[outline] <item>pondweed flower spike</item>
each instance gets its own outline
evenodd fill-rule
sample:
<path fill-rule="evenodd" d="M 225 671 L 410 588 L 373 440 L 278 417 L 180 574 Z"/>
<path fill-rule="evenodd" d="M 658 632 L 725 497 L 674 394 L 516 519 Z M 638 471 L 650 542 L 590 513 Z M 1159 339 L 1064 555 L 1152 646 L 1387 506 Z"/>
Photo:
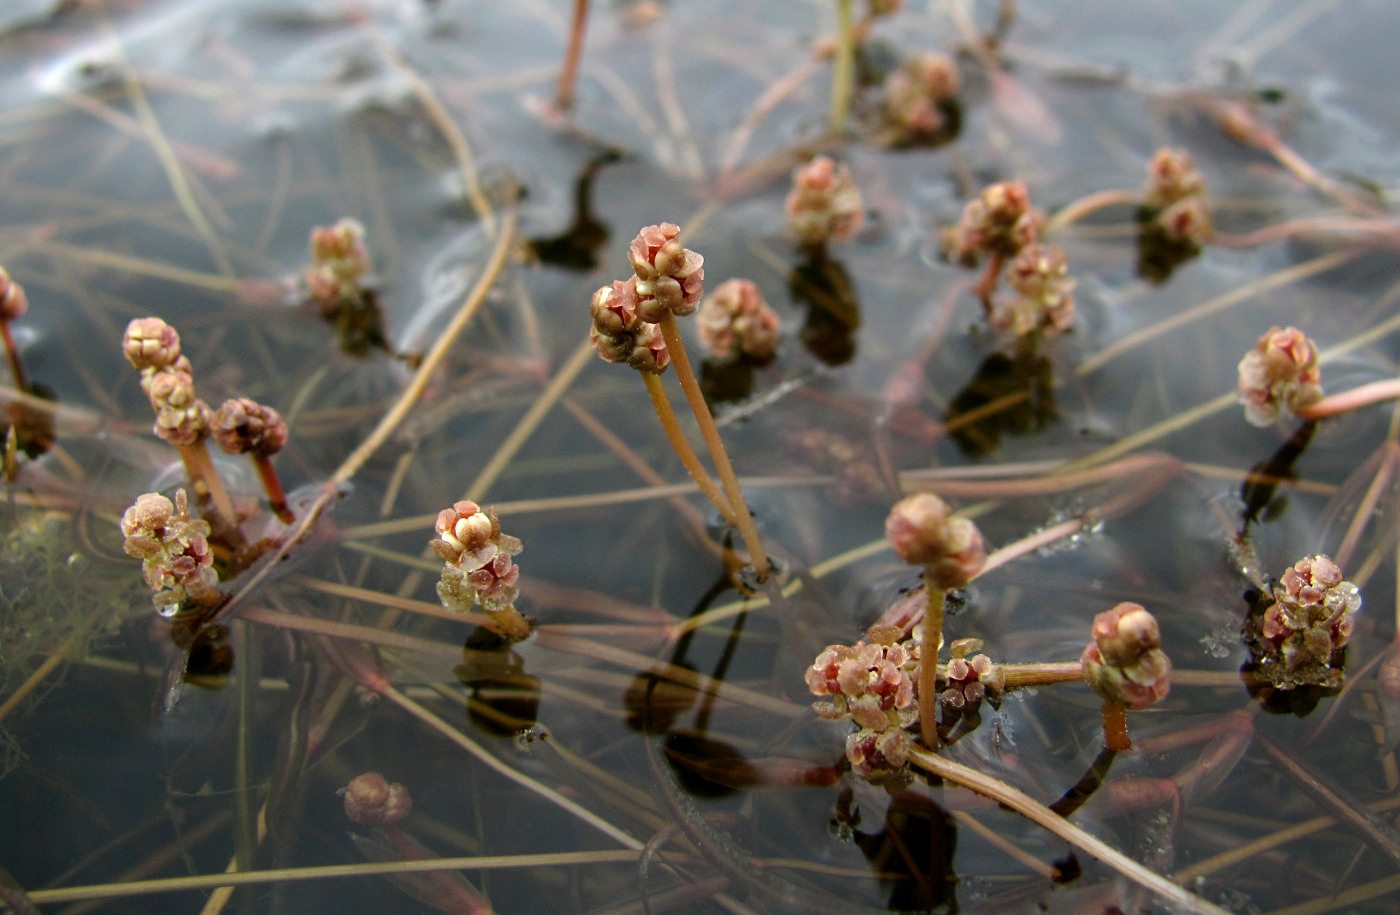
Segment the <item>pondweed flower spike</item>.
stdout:
<path fill-rule="evenodd" d="M 206 521 L 190 518 L 185 490 L 179 489 L 174 503 L 159 493 L 144 493 L 124 514 L 119 524 L 124 537 L 124 550 L 130 555 L 143 561 L 143 577 L 153 593 L 153 602 L 162 616 L 171 617 L 177 615 L 187 600 L 202 607 L 210 608 L 221 604 L 223 596 L 217 589 L 217 576 L 212 567 L 213 557 L 207 539 L 211 529 Z"/>
<path fill-rule="evenodd" d="M 987 186 L 979 196 L 966 205 L 957 225 L 943 231 L 943 246 L 948 258 L 971 268 L 987 258 L 988 264 L 975 292 L 990 312 L 991 298 L 1003 265 L 1028 245 L 1038 241 L 1044 215 L 1031 207 L 1026 187 L 1021 181 L 1003 181 Z"/>
<path fill-rule="evenodd" d="M 365 231 L 363 225 L 355 220 L 346 218 L 329 227 L 314 227 L 310 236 L 310 249 L 312 264 L 305 269 L 303 277 L 310 297 L 318 302 L 324 313 L 334 313 L 340 304 L 346 302 L 358 304 L 364 300 L 361 279 L 373 271 L 364 239 Z"/>
<path fill-rule="evenodd" d="M 886 114 L 891 124 L 903 140 L 914 140 L 933 137 L 943 130 L 947 122 L 944 106 L 955 96 L 960 86 L 960 74 L 954 60 L 946 55 L 935 52 L 929 52 L 918 56 L 886 78 L 884 89 Z"/>
<path fill-rule="evenodd" d="M 1298 561 L 1284 573 L 1273 589 L 1274 603 L 1265 610 L 1261 618 L 1252 620 L 1247 630 L 1259 664 L 1259 672 L 1276 687 L 1287 688 L 1303 685 L 1337 687 L 1343 684 L 1342 669 L 1333 660 L 1350 640 L 1355 614 L 1361 608 L 1361 595 L 1356 585 L 1344 579 L 1339 567 L 1326 555 L 1319 554 Z"/>
<path fill-rule="evenodd" d="M 1069 330 L 1073 322 L 1075 305 L 1072 293 L 1077 281 L 1067 275 L 1067 259 L 1062 249 L 1054 245 L 1031 243 L 1022 248 L 1011 261 L 1007 269 L 1007 282 L 1018 296 L 1006 303 L 997 303 L 990 322 L 1021 337 L 1036 333 L 1054 336 Z"/>
<path fill-rule="evenodd" d="M 288 506 L 282 485 L 270 458 L 285 445 L 288 433 L 286 423 L 277 411 L 246 398 L 228 399 L 213 415 L 211 423 L 213 437 L 221 449 L 229 454 L 248 453 L 252 458 L 269 500 L 269 507 L 284 524 L 291 524 L 297 519 Z"/>
<path fill-rule="evenodd" d="M 629 259 L 637 276 L 638 314 L 646 321 L 657 319 L 679 380 L 711 455 L 758 580 L 765 581 L 769 573 L 769 563 L 732 466 L 689 359 L 675 317 L 694 312 L 703 293 L 703 260 L 699 254 L 681 247 L 678 239 L 679 227 L 665 223 L 643 229 L 629 246 Z"/>
<path fill-rule="evenodd" d="M 804 676 L 811 693 L 824 698 L 812 705 L 820 716 L 830 719 L 852 718 L 858 729 L 847 737 L 846 754 L 856 773 L 876 783 L 907 781 L 906 762 L 912 739 L 906 730 L 920 715 L 911 673 L 919 664 L 918 647 L 897 643 L 901 632 L 897 626 L 872 626 L 866 640 L 853 646 L 831 645 L 819 654 Z"/>
<path fill-rule="evenodd" d="M 484 511 L 473 501 L 463 500 L 440 512 L 435 527 L 438 537 L 429 542 L 445 563 L 437 590 L 442 603 L 450 612 L 467 613 L 478 603 L 491 619 L 491 628 L 510 639 L 523 640 L 529 636 L 532 627 L 514 605 L 519 593 L 518 585 L 519 571 L 510 558 L 523 549 L 520 539 L 503 534 L 495 511 Z"/>
<path fill-rule="evenodd" d="M 851 239 L 860 230 L 864 215 L 862 198 L 845 163 L 838 164 L 829 157 L 820 155 L 793 170 L 792 188 L 785 202 L 789 232 L 801 245 L 820 249 L 828 240 L 842 242 Z"/>
<path fill-rule="evenodd" d="M 156 415 L 154 433 L 177 447 L 192 483 L 208 495 L 219 514 L 228 525 L 237 526 L 238 521 L 235 510 L 209 453 L 205 440 L 210 430 L 210 412 L 208 406 L 195 395 L 191 364 L 182 354 L 178 333 L 160 318 L 150 317 L 131 320 L 124 334 L 123 350 L 129 361 L 141 372 L 141 385 Z"/>
<path fill-rule="evenodd" d="M 986 562 L 986 545 L 981 533 L 971 520 L 953 515 L 951 509 L 942 499 L 930 493 L 919 493 L 901 500 L 892 509 L 885 523 L 886 535 L 897 555 L 906 562 L 923 566 L 926 604 L 921 640 L 919 677 L 920 731 L 925 746 L 932 749 L 940 744 L 937 728 L 937 660 L 942 641 L 942 625 L 946 592 L 951 589 L 964 587 L 980 572 Z"/>
<path fill-rule="evenodd" d="M 1240 397 L 1245 406 L 1247 419 L 1256 426 L 1268 426 L 1281 417 L 1291 415 L 1304 420 L 1321 419 L 1382 401 L 1400 398 L 1400 379 L 1388 379 L 1364 385 L 1342 393 L 1323 397 L 1316 344 L 1295 327 L 1275 327 L 1259 338 L 1256 348 L 1242 359 L 1238 368 Z"/>
<path fill-rule="evenodd" d="M 660 376 L 672 362 L 659 325 L 641 320 L 637 313 L 636 277 L 624 281 L 617 281 L 596 291 L 589 307 L 594 323 L 589 337 L 596 352 L 604 361 L 629 364 L 642 375 L 654 408 L 671 445 L 698 488 L 732 526 L 737 526 L 736 517 L 727 499 L 705 469 L 685 436 Z"/>
<path fill-rule="evenodd" d="M 781 323 L 779 317 L 767 303 L 758 287 L 751 280 L 729 279 L 702 300 L 697 317 L 697 328 L 702 345 L 717 360 L 728 362 L 744 357 L 759 362 L 771 359 L 776 352 Z"/>
<path fill-rule="evenodd" d="M 13 280 L 4 268 L 0 266 L 0 331 L 15 388 L 21 392 L 28 392 L 29 388 L 26 375 L 10 327 L 10 322 L 18 319 L 26 313 L 28 306 L 27 297 L 21 285 Z"/>
<path fill-rule="evenodd" d="M 1132 749 L 1126 728 L 1125 709 L 1141 710 L 1149 707 L 1167 695 L 1170 688 L 1171 663 L 1160 647 L 1160 635 L 1157 621 L 1145 608 L 1135 603 L 1123 602 L 1095 617 L 1092 629 L 1092 639 L 1080 657 L 1084 680 L 1104 699 L 1103 726 L 1107 748 L 1118 752 Z"/>

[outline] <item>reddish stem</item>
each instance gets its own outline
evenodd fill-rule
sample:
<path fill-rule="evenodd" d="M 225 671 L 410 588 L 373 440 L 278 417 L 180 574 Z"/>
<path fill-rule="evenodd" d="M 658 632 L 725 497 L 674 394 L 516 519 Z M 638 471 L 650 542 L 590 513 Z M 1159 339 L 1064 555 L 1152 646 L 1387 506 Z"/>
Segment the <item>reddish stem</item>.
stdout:
<path fill-rule="evenodd" d="M 1119 752 L 1130 750 L 1132 746 L 1127 730 L 1126 717 L 1126 709 L 1121 703 L 1105 700 L 1102 710 L 1103 725 L 1106 747 L 1111 750 Z"/>
<path fill-rule="evenodd" d="M 1400 378 L 1370 383 L 1340 394 L 1328 396 L 1308 407 L 1295 411 L 1297 416 L 1302 419 L 1317 419 L 1335 415 L 1385 400 L 1400 398 Z"/>
<path fill-rule="evenodd" d="M 270 508 L 283 523 L 289 525 L 295 522 L 296 516 L 288 506 L 283 488 L 269 455 L 254 453 L 252 457 L 267 496 Z"/>
<path fill-rule="evenodd" d="M 999 254 L 993 254 L 989 259 L 983 274 L 976 286 L 974 292 L 982 302 L 989 316 L 992 310 L 991 303 L 991 297 L 995 290 L 1005 258 Z"/>
<path fill-rule="evenodd" d="M 201 439 L 193 444 L 177 446 L 181 455 L 192 484 L 206 493 L 213 503 L 216 510 L 228 525 L 235 528 L 238 526 L 238 519 L 231 500 L 214 465 L 205 441 Z"/>
<path fill-rule="evenodd" d="M 18 351 L 14 341 L 8 320 L 0 319 L 0 331 L 16 389 L 26 394 L 29 390 L 26 374 L 19 357 Z"/>
<path fill-rule="evenodd" d="M 564 63 L 558 80 L 556 96 L 556 107 L 563 112 L 572 106 L 574 89 L 577 77 L 586 27 L 589 0 L 575 0 L 574 13 Z"/>
<path fill-rule="evenodd" d="M 456 915 L 491 915 L 494 911 L 488 902 L 462 883 L 454 872 L 432 871 L 420 875 L 442 892 L 433 898 L 432 904 Z M 394 824 L 384 824 L 379 827 L 380 831 L 404 861 L 427 860 L 423 847 L 407 835 Z"/>

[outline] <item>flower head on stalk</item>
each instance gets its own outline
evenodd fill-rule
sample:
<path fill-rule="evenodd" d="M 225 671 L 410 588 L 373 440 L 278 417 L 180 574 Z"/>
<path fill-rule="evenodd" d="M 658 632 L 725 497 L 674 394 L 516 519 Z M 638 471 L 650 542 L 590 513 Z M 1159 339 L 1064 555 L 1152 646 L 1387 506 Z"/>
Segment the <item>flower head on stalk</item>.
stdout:
<path fill-rule="evenodd" d="M 410 794 L 402 784 L 389 782 L 378 772 L 367 772 L 356 777 L 338 792 L 343 797 L 345 813 L 349 819 L 358 824 L 382 827 L 395 825 L 407 816 L 413 806 Z"/>
<path fill-rule="evenodd" d="M 814 247 L 825 244 L 828 240 L 840 242 L 850 240 L 859 230 L 863 221 L 863 201 L 846 164 L 838 164 L 828 157 L 819 155 L 793 172 L 793 187 L 786 200 L 789 233 L 802 244 Z"/>
<path fill-rule="evenodd" d="M 1080 656 L 1084 679 L 1105 700 L 1128 709 L 1146 709 L 1169 693 L 1171 662 L 1160 647 L 1159 627 L 1154 617 L 1143 606 L 1130 602 L 1123 602 L 1096 616 L 1092 628 L 1092 640 Z"/>
<path fill-rule="evenodd" d="M 459 613 L 469 612 L 473 606 L 479 604 L 502 634 L 517 640 L 527 638 L 531 628 L 514 604 L 519 595 L 519 570 L 510 559 L 523 549 L 520 539 L 503 534 L 494 511 L 484 511 L 473 501 L 463 500 L 440 512 L 435 526 L 438 536 L 429 543 L 445 562 L 437 590 L 441 601 L 448 610 Z"/>
<path fill-rule="evenodd" d="M 593 319 L 590 341 L 600 357 L 609 362 L 624 363 L 638 370 L 659 374 L 670 365 L 670 356 L 658 324 L 644 321 L 638 316 L 637 279 L 633 277 L 625 281 L 617 281 L 596 291 L 590 305 L 590 313 Z"/>
<path fill-rule="evenodd" d="M 915 58 L 887 78 L 884 87 L 886 115 L 895 129 L 908 139 L 932 137 L 944 129 L 948 122 L 945 106 L 956 94 L 960 86 L 960 76 L 956 63 L 946 55 L 930 51 Z"/>
<path fill-rule="evenodd" d="M 905 562 L 925 566 L 929 584 L 935 588 L 951 589 L 964 587 L 981 571 L 986 561 L 986 544 L 977 526 L 969 519 L 952 515 L 952 509 L 942 499 L 931 493 L 919 493 L 902 500 L 893 507 L 885 525 L 886 535 L 895 551 Z"/>
<path fill-rule="evenodd" d="M 697 327 L 702 345 L 719 361 L 732 361 L 744 356 L 757 361 L 770 360 L 776 351 L 780 324 L 778 316 L 767 303 L 758 287 L 749 280 L 729 279 L 702 301 L 697 320 Z"/>
<path fill-rule="evenodd" d="M 129 323 L 123 337 L 123 351 L 133 366 L 144 373 L 174 367 L 182 355 L 179 333 L 159 317 L 148 317 L 133 320 Z"/>
<path fill-rule="evenodd" d="M 852 646 L 832 645 L 819 654 L 806 673 L 806 681 L 813 695 L 827 697 L 813 704 L 819 715 L 832 719 L 851 718 L 859 729 L 847 738 L 847 757 L 858 774 L 877 782 L 902 779 L 911 737 L 904 729 L 919 720 L 912 672 L 918 665 L 918 647 L 898 642 L 900 630 L 893 626 L 875 626 L 868 633 L 869 642 L 861 641 Z"/>
<path fill-rule="evenodd" d="M 991 317 L 992 323 L 1009 331 L 1020 338 L 1037 331 L 1052 336 L 1068 331 L 1073 323 L 1075 305 L 1072 293 L 1077 281 L 1067 275 L 1067 259 L 1063 250 L 1057 246 L 1033 243 L 1022 248 L 1007 268 L 1007 282 L 1018 295 L 1015 299 L 999 304 Z"/>
<path fill-rule="evenodd" d="M 946 673 L 946 687 L 940 697 L 944 707 L 957 711 L 973 711 L 985 699 L 997 706 L 1005 689 L 1006 673 L 985 654 L 976 654 L 969 658 L 968 653 L 979 650 L 983 642 L 978 639 L 958 639 L 951 644 L 950 649 L 953 656 L 947 664 Z"/>
<path fill-rule="evenodd" d="M 1274 601 L 1252 625 L 1250 633 L 1261 671 L 1276 687 L 1285 688 L 1301 685 L 1341 686 L 1343 671 L 1332 660 L 1349 642 L 1355 614 L 1361 607 L 1361 595 L 1356 585 L 1344 579 L 1340 568 L 1326 555 L 1318 554 L 1298 561 L 1285 572 L 1273 589 Z"/>
<path fill-rule="evenodd" d="M 211 528 L 206 521 L 190 518 L 185 490 L 179 489 L 174 502 L 159 493 L 145 493 L 124 513 L 120 525 L 124 538 L 124 549 L 130 556 L 143 560 L 143 577 L 153 593 L 152 601 L 163 616 L 173 616 L 187 599 L 205 607 L 218 605 L 222 598 L 216 587 L 217 576 L 212 566 L 213 558 L 207 539 Z"/>
<path fill-rule="evenodd" d="M 1282 415 L 1291 415 L 1320 401 L 1323 397 L 1316 344 L 1295 327 L 1281 329 L 1275 326 L 1259 338 L 1255 348 L 1242 359 L 1238 367 L 1240 397 L 1245 406 L 1247 419 L 1257 426 L 1269 426 Z"/>
<path fill-rule="evenodd" d="M 678 317 L 689 315 L 695 311 L 703 294 L 703 258 L 697 253 L 682 246 L 678 239 L 680 228 L 670 222 L 644 227 L 629 245 L 628 257 L 636 276 L 635 290 L 637 314 L 646 322 L 659 324 L 664 313 L 669 312 Z"/>
<path fill-rule="evenodd" d="M 1031 207 L 1025 183 L 1013 180 L 998 182 L 987 186 L 978 197 L 967 203 L 958 223 L 944 233 L 944 248 L 950 259 L 969 267 L 975 266 L 987 257 L 1012 258 L 1023 248 L 1038 240 L 1040 227 L 1044 220 L 1043 214 Z"/>
<path fill-rule="evenodd" d="M 1198 198 L 1204 194 L 1205 188 L 1204 178 L 1195 168 L 1189 153 L 1184 150 L 1165 147 L 1158 149 L 1149 163 L 1143 193 L 1144 204 L 1151 209 L 1160 211 L 1188 198 Z"/>
<path fill-rule="evenodd" d="M 309 295 L 326 309 L 334 309 L 341 301 L 359 301 L 363 294 L 361 280 L 372 271 L 372 266 L 364 241 L 365 231 L 363 225 L 355 220 L 346 218 L 329 227 L 320 226 L 313 228 L 310 238 L 311 265 L 306 268 L 303 275 Z"/>

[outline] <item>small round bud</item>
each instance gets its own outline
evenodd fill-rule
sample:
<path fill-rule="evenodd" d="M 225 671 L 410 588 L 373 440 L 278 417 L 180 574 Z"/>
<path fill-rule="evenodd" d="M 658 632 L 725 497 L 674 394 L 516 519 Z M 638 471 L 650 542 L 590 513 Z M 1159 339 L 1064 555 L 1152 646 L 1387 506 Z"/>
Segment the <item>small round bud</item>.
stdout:
<path fill-rule="evenodd" d="M 885 110 L 891 124 L 910 139 L 925 138 L 936 134 L 948 123 L 942 104 L 955 95 L 960 85 L 960 76 L 955 62 L 945 55 L 932 52 L 917 57 L 902 68 L 892 73 L 885 81 Z"/>
<path fill-rule="evenodd" d="M 214 414 L 211 420 L 212 435 L 219 447 L 227 453 L 234 454 L 248 452 L 265 457 L 276 453 L 285 445 L 287 437 L 286 423 L 277 411 L 246 398 L 228 399 Z"/>
<path fill-rule="evenodd" d="M 658 324 L 667 310 L 678 317 L 694 313 L 703 294 L 703 258 L 698 253 L 682 247 L 678 240 L 679 227 L 668 222 L 643 228 L 630 244 L 628 257 L 636 276 L 637 311 L 642 320 Z"/>
<path fill-rule="evenodd" d="M 0 320 L 15 320 L 21 317 L 26 313 L 28 306 L 27 297 L 22 286 L 13 280 L 4 268 L 0 266 Z"/>
<path fill-rule="evenodd" d="M 967 204 L 957 225 L 944 233 L 944 248 L 950 258 L 966 266 L 974 266 L 984 258 L 994 255 L 1005 258 L 1014 257 L 1023 247 L 1037 241 L 1043 215 L 1030 206 L 1028 192 L 1021 181 L 1003 181 L 985 187 L 980 196 Z"/>
<path fill-rule="evenodd" d="M 1067 275 L 1067 257 L 1059 246 L 1031 243 L 1022 248 L 1008 267 L 1007 282 L 1018 295 L 1017 299 L 997 307 L 993 315 L 993 322 L 1020 337 L 1037 330 L 1053 336 L 1069 329 L 1073 322 L 1075 305 L 1072 293 L 1077 281 Z"/>
<path fill-rule="evenodd" d="M 846 164 L 837 164 L 827 156 L 816 156 L 808 163 L 797 168 L 793 174 L 793 187 L 786 200 L 789 233 L 804 245 L 819 245 L 831 240 L 840 242 L 849 240 L 860 230 L 864 216 L 862 199 Z"/>
<path fill-rule="evenodd" d="M 412 800 L 406 788 L 398 783 L 390 783 L 378 772 L 368 772 L 356 777 L 339 792 L 343 797 L 345 812 L 348 818 L 359 824 L 382 827 L 395 825 L 408 815 L 412 808 Z"/>
<path fill-rule="evenodd" d="M 1164 209 L 1189 197 L 1198 197 L 1205 192 L 1205 180 L 1195 168 L 1190 155 L 1184 150 L 1164 147 L 1156 151 L 1148 166 L 1146 182 L 1142 191 L 1145 205 L 1153 209 Z"/>
<path fill-rule="evenodd" d="M 1171 663 L 1160 647 L 1160 635 L 1156 619 L 1139 604 L 1124 602 L 1096 616 L 1092 630 L 1093 638 L 1080 657 L 1084 679 L 1104 699 L 1131 709 L 1145 709 L 1169 694 Z"/>
<path fill-rule="evenodd" d="M 156 316 L 133 320 L 129 323 L 123 338 L 123 350 L 130 362 L 139 370 L 168 368 L 174 366 L 181 355 L 180 338 L 175 329 Z"/>
<path fill-rule="evenodd" d="M 886 521 L 886 535 L 897 554 L 906 562 L 925 565 L 930 586 L 947 589 L 963 587 L 980 572 L 986 561 L 986 547 L 980 531 L 970 519 L 953 516 L 950 507 L 940 498 L 930 493 L 919 493 L 902 500 L 893 507 Z"/>
<path fill-rule="evenodd" d="M 697 319 L 697 328 L 702 345 L 717 359 L 727 361 L 743 356 L 759 361 L 771 358 L 775 354 L 781 320 L 766 302 L 757 286 L 748 280 L 732 279 L 725 282 L 702 301 Z"/>
<path fill-rule="evenodd" d="M 1238 367 L 1240 397 L 1245 406 L 1248 420 L 1258 426 L 1268 426 L 1282 415 L 1290 415 L 1314 404 L 1323 398 L 1316 345 L 1298 329 L 1273 327 L 1259 338 L 1255 348 L 1242 359 Z"/>

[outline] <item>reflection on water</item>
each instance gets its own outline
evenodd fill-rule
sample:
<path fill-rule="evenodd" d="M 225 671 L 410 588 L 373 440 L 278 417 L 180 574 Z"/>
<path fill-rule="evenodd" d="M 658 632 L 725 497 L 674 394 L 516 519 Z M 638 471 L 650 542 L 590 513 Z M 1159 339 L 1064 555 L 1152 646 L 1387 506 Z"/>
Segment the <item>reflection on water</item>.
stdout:
<path fill-rule="evenodd" d="M 1093 857 L 973 792 L 921 776 L 879 787 L 854 776 L 842 751 L 850 727 L 815 716 L 802 676 L 826 645 L 855 643 L 873 617 L 907 628 L 922 607 L 919 570 L 893 562 L 882 528 L 896 489 L 930 488 L 971 512 L 1005 561 L 955 597 L 946 639 L 976 638 L 996 665 L 1074 663 L 1095 614 L 1128 600 L 1153 610 L 1178 676 L 1166 701 L 1130 718 L 1135 750 L 1104 756 L 1100 702 L 1073 676 L 946 711 L 946 758 L 1008 783 L 1209 901 L 1242 913 L 1305 903 L 1379 913 L 1394 909 L 1394 831 L 1347 806 L 1391 802 L 1395 770 L 1396 431 L 1389 408 L 1255 429 L 1231 400 L 1240 357 L 1270 325 L 1301 327 L 1320 342 L 1327 393 L 1342 392 L 1341 355 L 1372 379 L 1395 376 L 1394 223 L 1375 193 L 1400 181 L 1387 81 L 1395 28 L 1382 15 L 1308 0 L 1250 4 L 1077 4 L 915 5 L 863 22 L 855 107 L 845 137 L 825 136 L 836 5 L 710 1 L 592 6 L 575 109 L 565 118 L 548 104 L 573 3 L 111 0 L 104 4 L 17 3 L 0 13 L 0 262 L 26 290 L 30 308 L 13 322 L 17 365 L 0 394 L 11 439 L 0 528 L 0 811 L 0 900 L 58 910 L 71 886 L 204 874 L 447 856 L 472 859 L 459 877 L 366 874 L 259 884 L 226 901 L 205 887 L 100 900 L 101 911 L 467 911 L 592 912 L 1168 911 Z M 627 273 L 626 245 L 640 227 L 680 223 L 712 289 L 738 275 L 774 291 L 787 338 L 771 363 L 705 363 L 700 378 L 712 400 L 746 400 L 722 435 L 786 572 L 782 587 L 743 597 L 728 584 L 742 541 L 690 492 L 640 380 L 581 351 L 593 289 Z M 159 621 L 115 522 L 140 493 L 189 486 L 118 343 L 128 320 L 152 314 L 176 325 L 209 403 L 246 395 L 281 412 L 290 434 L 276 460 L 299 524 L 276 522 L 251 470 L 227 475 L 235 519 L 210 533 L 223 603 L 218 616 Z M 1074 332 L 989 353 L 969 271 L 922 254 L 988 182 L 1023 180 L 1078 281 Z M 493 506 L 522 543 L 520 587 L 538 629 L 514 645 L 440 609 L 428 544 L 438 509 L 466 497 Z M 1302 633 L 1320 678 L 1270 678 L 1287 656 L 1273 586 L 1297 560 L 1328 553 L 1366 599 L 1342 645 Z M 874 227 L 838 247 L 794 251 L 782 228 L 791 167 L 823 151 L 851 167 Z M 1202 176 L 1209 223 L 1232 247 L 1202 243 L 1133 204 L 1154 150 L 1188 148 Z M 934 128 L 898 142 L 886 134 L 885 79 L 933 51 L 955 58 L 962 79 Z M 302 305 L 309 231 L 348 218 L 363 228 L 355 289 Z M 412 793 L 402 824 L 349 822 L 338 789 L 373 772 Z M 415 374 L 465 306 L 473 315 L 430 372 Z M 1320 838 L 1278 834 L 1320 815 L 1343 819 Z M 1105 190 L 1117 201 L 1056 223 L 1054 216 Z"/>

